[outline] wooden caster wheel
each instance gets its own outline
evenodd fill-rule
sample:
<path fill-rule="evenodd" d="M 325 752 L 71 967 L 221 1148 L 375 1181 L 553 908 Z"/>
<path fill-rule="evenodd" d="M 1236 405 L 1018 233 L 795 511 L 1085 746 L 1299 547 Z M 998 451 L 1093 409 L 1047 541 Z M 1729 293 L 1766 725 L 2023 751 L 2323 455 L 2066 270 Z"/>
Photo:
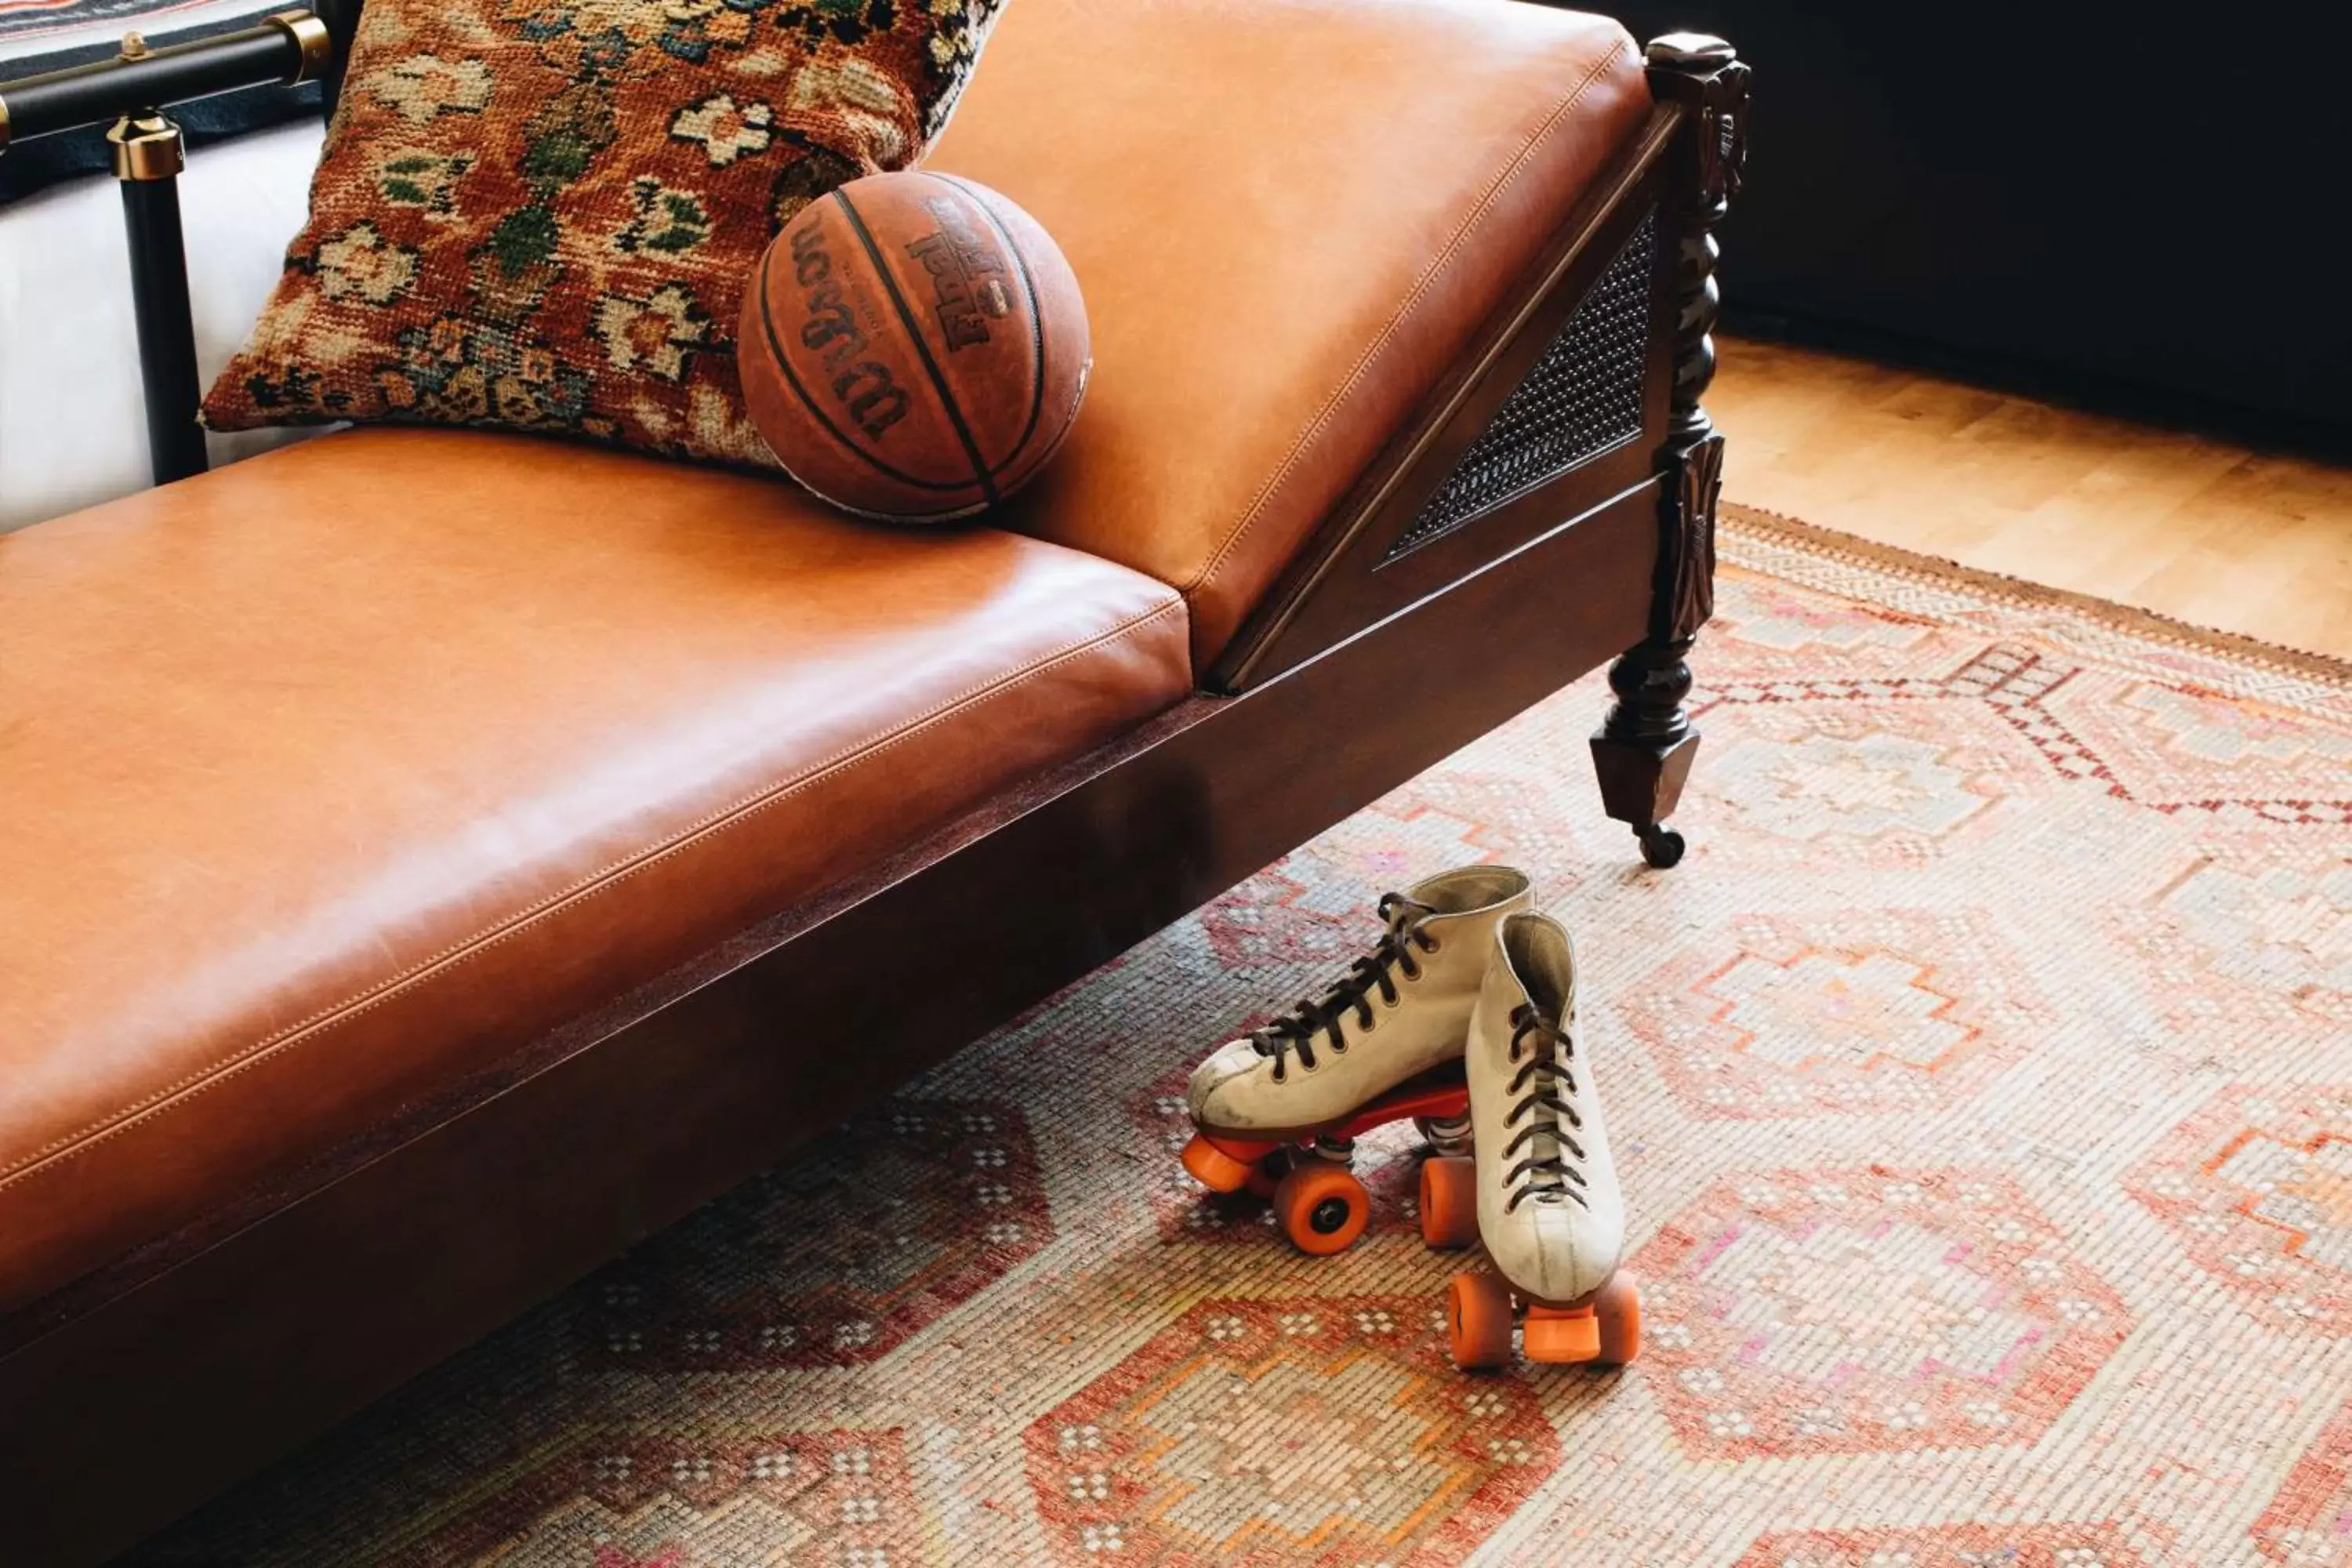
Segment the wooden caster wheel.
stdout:
<path fill-rule="evenodd" d="M 1475 1160 L 1468 1156 L 1434 1155 L 1423 1161 L 1420 1173 L 1418 1210 L 1423 1239 L 1433 1248 L 1455 1248 L 1469 1246 L 1478 1239 Z"/>
<path fill-rule="evenodd" d="M 1449 1285 L 1447 1313 L 1449 1346 L 1456 1365 L 1465 1369 L 1490 1369 L 1506 1365 L 1511 1361 L 1513 1316 L 1508 1289 L 1496 1277 L 1482 1272 L 1455 1275 Z"/>
<path fill-rule="evenodd" d="M 1597 1294 L 1592 1303 L 1599 1326 L 1597 1363 L 1606 1365 L 1623 1365 L 1638 1358 L 1642 1342 L 1641 1300 L 1637 1279 L 1629 1272 L 1620 1269 Z"/>
<path fill-rule="evenodd" d="M 1369 1222 L 1369 1195 L 1360 1182 L 1345 1167 L 1310 1159 L 1283 1176 L 1274 1190 L 1273 1204 L 1278 1224 L 1294 1245 L 1310 1256 L 1329 1256 L 1344 1250 L 1360 1236 Z"/>
<path fill-rule="evenodd" d="M 1647 864 L 1655 868 L 1671 868 L 1683 858 L 1686 846 L 1684 837 L 1675 831 L 1656 823 L 1637 829 L 1643 856 Z"/>

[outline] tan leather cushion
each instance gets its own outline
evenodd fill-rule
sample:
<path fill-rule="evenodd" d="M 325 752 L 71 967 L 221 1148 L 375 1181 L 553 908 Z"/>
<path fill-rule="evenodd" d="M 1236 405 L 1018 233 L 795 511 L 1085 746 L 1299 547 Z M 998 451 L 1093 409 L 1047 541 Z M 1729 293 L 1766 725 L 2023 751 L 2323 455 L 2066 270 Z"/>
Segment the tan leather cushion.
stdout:
<path fill-rule="evenodd" d="M 378 429 L 336 436 L 0 539 L 0 1307 L 20 1301 L 372 1121 L 921 834 L 1007 783 L 1118 733 L 1189 690 L 1183 605 L 1164 584 L 1059 546 L 985 530 L 919 536 L 824 516 L 786 483 L 512 437 Z"/>
<path fill-rule="evenodd" d="M 1198 658 L 1211 660 L 1313 529 L 1529 264 L 1574 200 L 1646 117 L 1651 103 L 1636 48 L 1613 21 L 1502 0 L 1021 0 L 1008 7 L 962 103 L 928 163 L 1001 188 L 1045 224 L 1072 261 L 1087 300 L 1097 361 L 1087 405 L 1066 450 L 1004 524 L 1130 564 L 1186 590 Z"/>

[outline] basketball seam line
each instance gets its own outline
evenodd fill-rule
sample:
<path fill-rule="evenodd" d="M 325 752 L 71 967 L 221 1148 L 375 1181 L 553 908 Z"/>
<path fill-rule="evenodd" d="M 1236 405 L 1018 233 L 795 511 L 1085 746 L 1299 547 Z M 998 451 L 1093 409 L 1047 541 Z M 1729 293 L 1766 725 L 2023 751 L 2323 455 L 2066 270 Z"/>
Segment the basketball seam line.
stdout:
<path fill-rule="evenodd" d="M 844 449 L 892 479 L 914 489 L 944 491 L 962 490 L 963 484 L 924 480 L 901 472 L 861 448 L 835 426 L 793 369 L 791 360 L 781 342 L 772 314 L 768 281 L 774 253 L 773 245 L 762 255 L 757 283 L 762 326 L 772 358 L 803 405 Z M 770 442 L 770 449 L 793 479 L 800 478 Z"/>
<path fill-rule="evenodd" d="M 1000 499 L 992 475 L 957 402 L 948 387 L 918 323 L 877 243 L 844 192 L 838 189 L 831 193 L 866 250 L 918 353 L 932 386 L 962 446 L 989 507 L 995 505 Z"/>
<path fill-rule="evenodd" d="M 981 189 L 957 176 L 926 170 L 921 172 L 964 193 L 982 212 L 991 227 L 997 233 L 1020 276 L 1027 299 L 1034 353 L 1033 390 L 1030 411 L 1022 435 L 998 471 L 1011 471 L 1036 433 L 1041 419 L 1045 388 L 1045 327 L 1042 302 L 1024 257 L 1008 229 L 983 195 Z"/>
<path fill-rule="evenodd" d="M 1537 127 L 1491 183 L 1437 257 L 1432 259 L 1396 311 L 1359 358 L 1349 375 L 1329 394 L 1317 415 L 1294 441 L 1285 459 L 1263 485 L 1242 517 L 1204 567 L 1182 590 L 1189 598 L 1212 582 L 1261 516 L 1271 498 L 1299 464 L 1304 450 L 1330 422 L 1339 405 L 1360 382 L 1372 363 L 1396 334 L 1397 329 L 1458 253 L 1464 243 L 1537 148 L 1546 142 L 1602 73 L 1624 53 L 1629 40 L 1621 38 Z"/>

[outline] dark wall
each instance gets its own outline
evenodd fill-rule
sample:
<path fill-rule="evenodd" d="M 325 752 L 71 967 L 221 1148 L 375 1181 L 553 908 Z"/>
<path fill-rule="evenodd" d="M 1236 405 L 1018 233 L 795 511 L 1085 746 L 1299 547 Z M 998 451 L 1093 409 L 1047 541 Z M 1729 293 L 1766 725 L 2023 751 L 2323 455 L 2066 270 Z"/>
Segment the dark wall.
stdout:
<path fill-rule="evenodd" d="M 1723 35 L 1756 69 L 1748 189 L 1724 231 L 1723 291 L 1736 320 L 1780 317 L 1793 337 L 1880 334 L 1946 359 L 2041 376 L 2091 401 L 2167 403 L 2236 424 L 2352 437 L 2352 315 L 2341 303 L 2347 269 L 2347 155 L 2352 134 L 2352 3 L 2176 7 L 1980 0 L 1958 5 L 1855 0 L 1630 0 L 1609 6 L 1641 39 L 1682 27 Z"/>

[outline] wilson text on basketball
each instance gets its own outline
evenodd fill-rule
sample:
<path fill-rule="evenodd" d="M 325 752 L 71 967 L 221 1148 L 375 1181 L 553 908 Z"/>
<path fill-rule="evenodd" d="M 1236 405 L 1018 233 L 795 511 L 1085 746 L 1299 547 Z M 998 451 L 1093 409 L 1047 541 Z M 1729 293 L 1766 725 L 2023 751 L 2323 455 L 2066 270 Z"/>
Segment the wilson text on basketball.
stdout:
<path fill-rule="evenodd" d="M 833 393 L 854 423 L 869 437 L 878 437 L 906 416 L 909 401 L 887 367 L 865 356 L 869 344 L 835 279 L 821 218 L 814 218 L 792 235 L 791 247 L 796 281 L 804 289 L 807 318 L 799 331 L 803 347 L 822 356 Z"/>

